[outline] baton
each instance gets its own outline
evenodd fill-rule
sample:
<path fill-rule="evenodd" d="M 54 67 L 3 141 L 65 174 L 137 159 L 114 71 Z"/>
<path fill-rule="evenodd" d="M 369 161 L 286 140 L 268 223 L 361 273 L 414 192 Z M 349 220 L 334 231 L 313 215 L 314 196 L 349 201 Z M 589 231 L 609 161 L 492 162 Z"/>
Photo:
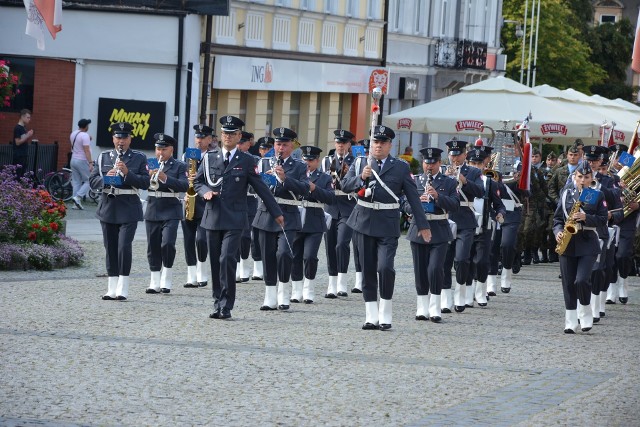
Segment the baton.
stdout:
<path fill-rule="evenodd" d="M 286 235 L 286 233 L 283 226 L 281 224 L 281 229 L 282 229 L 285 240 L 292 255 L 293 255 L 293 252 L 289 241 Z"/>

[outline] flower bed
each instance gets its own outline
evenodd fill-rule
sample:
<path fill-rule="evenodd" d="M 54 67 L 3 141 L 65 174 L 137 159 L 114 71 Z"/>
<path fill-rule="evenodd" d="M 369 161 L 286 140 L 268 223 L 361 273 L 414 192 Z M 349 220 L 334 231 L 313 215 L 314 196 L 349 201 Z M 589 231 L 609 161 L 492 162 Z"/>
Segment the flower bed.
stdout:
<path fill-rule="evenodd" d="M 31 269 L 49 270 L 80 264 L 83 257 L 83 251 L 76 241 L 65 236 L 61 233 L 64 228 L 63 222 L 66 214 L 65 202 L 53 200 L 50 194 L 42 188 L 33 188 L 33 182 L 28 176 L 17 180 L 14 166 L 6 166 L 0 170 L 0 211 L 5 214 L 0 216 L 0 270 L 17 269 Z"/>

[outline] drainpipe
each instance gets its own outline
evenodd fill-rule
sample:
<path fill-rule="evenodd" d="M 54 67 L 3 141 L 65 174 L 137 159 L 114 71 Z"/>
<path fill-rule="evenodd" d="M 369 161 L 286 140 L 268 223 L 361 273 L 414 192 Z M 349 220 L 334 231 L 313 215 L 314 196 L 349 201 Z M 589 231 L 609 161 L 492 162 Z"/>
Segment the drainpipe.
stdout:
<path fill-rule="evenodd" d="M 208 96 L 210 88 L 209 89 L 208 82 L 210 70 L 211 54 L 210 55 L 212 36 L 212 16 L 208 14 L 206 22 L 206 42 L 204 48 L 204 64 L 202 79 L 201 98 L 199 123 L 205 123 L 207 118 L 206 113 L 209 100 Z"/>
<path fill-rule="evenodd" d="M 181 80 L 181 73 L 183 57 L 184 22 L 184 16 L 180 16 L 179 21 L 178 48 L 178 55 L 176 67 L 175 93 L 174 108 L 174 125 L 173 134 L 176 138 L 179 132 L 180 116 Z M 179 148 L 177 146 L 173 156 L 176 156 Z"/>

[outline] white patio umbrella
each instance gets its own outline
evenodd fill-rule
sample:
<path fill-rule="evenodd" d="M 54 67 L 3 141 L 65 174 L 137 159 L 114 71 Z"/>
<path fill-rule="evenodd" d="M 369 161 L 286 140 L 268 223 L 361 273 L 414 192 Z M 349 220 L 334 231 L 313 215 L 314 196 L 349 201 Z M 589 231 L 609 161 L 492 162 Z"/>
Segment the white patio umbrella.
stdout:
<path fill-rule="evenodd" d="M 508 129 L 521 122 L 531 113 L 532 117 L 529 123 L 531 137 L 596 138 L 598 124 L 586 119 L 553 101 L 536 95 L 532 89 L 505 77 L 496 77 L 462 88 L 460 93 L 382 117 L 384 124 L 396 130 L 404 130 L 423 133 L 460 134 L 477 135 L 484 125 L 501 130 L 506 120 Z"/>
<path fill-rule="evenodd" d="M 587 95 L 572 89 L 562 90 L 556 88 L 548 85 L 541 85 L 533 88 L 534 92 L 538 95 L 554 101 L 575 113 L 591 121 L 595 125 L 599 126 L 605 123 L 616 123 L 614 134 L 614 138 L 615 142 L 624 142 L 629 140 L 635 128 L 636 120 L 635 115 L 630 111 L 624 109 L 621 105 L 602 97 L 596 95 L 592 96 Z M 594 138 L 583 141 L 588 144 L 597 142 L 600 137 L 600 128 L 595 131 Z"/>

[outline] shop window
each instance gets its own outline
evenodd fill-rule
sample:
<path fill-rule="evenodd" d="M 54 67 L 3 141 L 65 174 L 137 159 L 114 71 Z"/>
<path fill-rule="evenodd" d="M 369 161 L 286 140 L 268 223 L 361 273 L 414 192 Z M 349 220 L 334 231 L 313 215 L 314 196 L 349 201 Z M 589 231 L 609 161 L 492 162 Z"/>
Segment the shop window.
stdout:
<path fill-rule="evenodd" d="M 35 70 L 35 59 L 32 58 L 1 56 L 0 59 L 7 61 L 10 72 L 19 74 L 21 82 L 18 88 L 20 91 L 11 102 L 10 107 L 5 107 L 3 102 L 0 102 L 0 111 L 7 112 L 17 112 L 25 108 L 33 111 L 34 78 Z"/>
<path fill-rule="evenodd" d="M 266 122 L 266 135 L 270 135 L 271 130 L 273 127 L 273 114 L 275 98 L 275 92 L 269 90 L 268 95 L 267 101 Z"/>
<path fill-rule="evenodd" d="M 240 106 L 239 115 L 238 117 L 242 120 L 246 122 L 247 107 L 248 99 L 248 91 L 243 89 L 240 93 Z"/>

